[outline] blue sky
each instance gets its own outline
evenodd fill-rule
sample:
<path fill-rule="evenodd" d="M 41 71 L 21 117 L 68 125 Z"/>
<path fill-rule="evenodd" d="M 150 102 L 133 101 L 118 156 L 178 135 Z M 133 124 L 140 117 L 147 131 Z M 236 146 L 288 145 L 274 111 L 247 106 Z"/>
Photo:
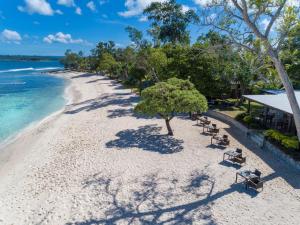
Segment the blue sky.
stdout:
<path fill-rule="evenodd" d="M 145 21 L 141 13 L 144 7 L 155 0 L 9 0 L 0 0 L 0 54 L 48 55 L 63 55 L 66 49 L 71 49 L 75 51 L 83 50 L 86 54 L 100 41 L 114 40 L 120 46 L 124 46 L 130 43 L 128 36 L 124 29 L 128 25 L 133 26 L 145 32 L 149 27 L 149 22 Z M 178 2 L 184 4 L 184 8 L 190 8 L 197 9 L 204 0 L 178 0 Z M 190 27 L 193 40 L 200 35 L 200 27 Z"/>

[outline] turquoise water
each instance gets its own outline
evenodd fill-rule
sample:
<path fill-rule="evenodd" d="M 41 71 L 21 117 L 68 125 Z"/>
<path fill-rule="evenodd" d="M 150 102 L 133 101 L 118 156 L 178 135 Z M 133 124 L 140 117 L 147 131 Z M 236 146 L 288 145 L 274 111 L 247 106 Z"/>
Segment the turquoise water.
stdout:
<path fill-rule="evenodd" d="M 16 61 L 0 61 L 0 142 L 11 136 L 16 134 L 30 124 L 40 120 L 63 107 L 65 100 L 63 97 L 64 90 L 66 83 L 64 79 L 51 76 L 42 73 L 53 69 L 57 69 L 63 67 L 56 61 L 38 62 Z"/>

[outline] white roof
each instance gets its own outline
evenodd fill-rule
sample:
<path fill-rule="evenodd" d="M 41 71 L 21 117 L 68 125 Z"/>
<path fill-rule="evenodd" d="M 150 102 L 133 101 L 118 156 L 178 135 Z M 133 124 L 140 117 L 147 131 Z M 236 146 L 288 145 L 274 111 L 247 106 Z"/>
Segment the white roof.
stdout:
<path fill-rule="evenodd" d="M 281 111 L 291 114 L 293 114 L 286 94 L 284 93 L 280 94 L 274 95 L 242 95 L 246 98 L 262 104 Z M 300 104 L 300 91 L 295 91 L 296 96 L 299 106 Z"/>

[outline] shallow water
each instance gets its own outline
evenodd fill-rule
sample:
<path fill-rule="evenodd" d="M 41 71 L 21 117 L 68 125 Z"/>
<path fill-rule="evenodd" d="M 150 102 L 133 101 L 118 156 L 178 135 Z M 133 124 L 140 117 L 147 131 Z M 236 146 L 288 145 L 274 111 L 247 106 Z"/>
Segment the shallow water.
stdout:
<path fill-rule="evenodd" d="M 63 96 L 66 83 L 67 82 L 63 79 L 51 76 L 41 73 L 43 72 L 62 67 L 58 61 L 36 62 L 30 62 L 4 61 L 0 61 L 0 142 L 11 136 L 16 134 L 27 126 L 33 122 L 38 121 L 63 107 L 65 100 Z"/>

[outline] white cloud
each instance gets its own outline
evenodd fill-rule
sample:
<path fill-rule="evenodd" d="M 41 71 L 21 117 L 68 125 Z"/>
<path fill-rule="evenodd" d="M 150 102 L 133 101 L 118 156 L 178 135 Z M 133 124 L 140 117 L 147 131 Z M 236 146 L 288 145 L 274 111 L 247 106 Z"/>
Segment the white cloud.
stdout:
<path fill-rule="evenodd" d="M 75 7 L 76 6 L 74 0 L 58 0 L 57 3 L 57 4 L 66 6 L 67 7 Z"/>
<path fill-rule="evenodd" d="M 201 6 L 205 6 L 204 7 L 213 2 L 211 1 L 213 0 L 194 0 L 194 3 Z"/>
<path fill-rule="evenodd" d="M 1 35 L 0 36 L 2 41 L 10 43 L 11 42 L 18 44 L 19 44 L 22 39 L 21 35 L 17 32 L 12 30 L 4 29 L 1 33 Z"/>
<path fill-rule="evenodd" d="M 32 14 L 36 13 L 42 15 L 51 16 L 58 12 L 53 10 L 51 6 L 48 2 L 47 0 L 24 0 L 25 4 L 25 6 L 19 6 L 17 7 L 19 11 L 24 12 L 28 12 L 26 13 Z"/>
<path fill-rule="evenodd" d="M 81 15 L 82 15 L 82 11 L 80 7 L 76 7 L 75 12 L 76 14 Z"/>
<path fill-rule="evenodd" d="M 63 32 L 59 32 L 55 34 L 50 34 L 47 36 L 43 38 L 43 41 L 50 44 L 55 43 L 73 44 L 75 44 L 88 43 L 82 39 L 73 39 L 71 35 L 72 34 L 64 34 Z"/>
<path fill-rule="evenodd" d="M 120 12 L 119 13 L 120 16 L 125 17 L 130 17 L 140 15 L 146 7 L 150 5 L 153 2 L 163 2 L 167 0 L 126 0 L 125 5 L 125 6 L 127 9 L 126 11 Z"/>
<path fill-rule="evenodd" d="M 139 19 L 140 22 L 144 22 L 148 21 L 148 20 L 147 16 L 141 16 Z"/>
<path fill-rule="evenodd" d="M 91 11 L 96 12 L 96 7 L 94 2 L 93 1 L 89 1 L 86 5 L 88 9 L 89 8 Z"/>

